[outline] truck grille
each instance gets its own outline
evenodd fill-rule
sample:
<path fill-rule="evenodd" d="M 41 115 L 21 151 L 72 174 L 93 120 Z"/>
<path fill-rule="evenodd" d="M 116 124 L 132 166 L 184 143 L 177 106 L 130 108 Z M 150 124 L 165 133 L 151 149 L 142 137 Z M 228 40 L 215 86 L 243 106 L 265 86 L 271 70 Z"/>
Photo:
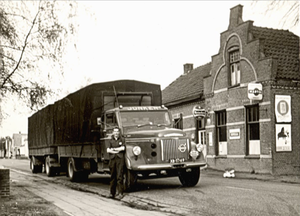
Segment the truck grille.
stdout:
<path fill-rule="evenodd" d="M 190 147 L 189 140 L 187 139 L 169 139 L 165 140 L 161 140 L 162 160 L 163 161 L 169 162 L 171 160 L 182 159 L 187 160 L 189 155 Z"/>

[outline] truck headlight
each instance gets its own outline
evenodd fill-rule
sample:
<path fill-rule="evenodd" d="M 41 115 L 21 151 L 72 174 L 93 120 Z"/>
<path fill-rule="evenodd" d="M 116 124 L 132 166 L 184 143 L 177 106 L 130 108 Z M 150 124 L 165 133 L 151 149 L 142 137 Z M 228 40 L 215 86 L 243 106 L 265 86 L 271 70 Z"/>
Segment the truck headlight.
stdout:
<path fill-rule="evenodd" d="M 193 151 L 190 151 L 190 155 L 195 161 L 199 155 L 199 152 L 195 150 L 191 150 Z"/>
<path fill-rule="evenodd" d="M 135 146 L 134 148 L 133 146 L 133 154 L 137 156 L 141 154 L 141 148 L 139 146 Z"/>
<path fill-rule="evenodd" d="M 204 148 L 204 145 L 200 144 L 198 144 L 197 143 L 196 148 L 198 152 L 202 152 Z"/>

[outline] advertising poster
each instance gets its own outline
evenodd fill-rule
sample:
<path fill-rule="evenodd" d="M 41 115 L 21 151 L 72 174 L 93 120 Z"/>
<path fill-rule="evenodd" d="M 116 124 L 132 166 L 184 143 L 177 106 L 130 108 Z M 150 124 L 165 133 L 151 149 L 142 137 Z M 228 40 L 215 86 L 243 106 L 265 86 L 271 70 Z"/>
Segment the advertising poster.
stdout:
<path fill-rule="evenodd" d="M 291 122 L 291 97 L 288 95 L 275 95 L 275 108 L 276 120 L 278 123 L 281 122 Z"/>
<path fill-rule="evenodd" d="M 277 152 L 284 151 L 292 151 L 291 140 L 291 125 L 289 124 L 276 124 L 276 150 Z"/>

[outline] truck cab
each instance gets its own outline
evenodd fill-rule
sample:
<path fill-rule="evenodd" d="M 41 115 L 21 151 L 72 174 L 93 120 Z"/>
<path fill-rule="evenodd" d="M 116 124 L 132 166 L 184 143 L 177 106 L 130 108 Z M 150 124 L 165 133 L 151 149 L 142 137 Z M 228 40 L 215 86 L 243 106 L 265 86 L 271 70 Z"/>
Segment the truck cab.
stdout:
<path fill-rule="evenodd" d="M 101 152 L 101 160 L 105 161 L 109 158 L 106 150 L 109 145 L 109 141 L 111 138 L 113 128 L 117 126 L 121 129 L 121 133 L 125 140 L 126 151 L 125 155 L 126 173 L 126 188 L 132 188 L 136 182 L 138 178 L 148 178 L 159 177 L 178 176 L 181 182 L 185 186 L 193 186 L 198 183 L 200 176 L 200 167 L 205 166 L 206 162 L 201 147 L 191 141 L 182 130 L 173 128 L 173 124 L 171 116 L 167 108 L 163 106 L 131 106 L 123 107 L 121 104 L 119 107 L 109 110 L 104 113 L 101 130 L 102 136 L 100 140 Z"/>

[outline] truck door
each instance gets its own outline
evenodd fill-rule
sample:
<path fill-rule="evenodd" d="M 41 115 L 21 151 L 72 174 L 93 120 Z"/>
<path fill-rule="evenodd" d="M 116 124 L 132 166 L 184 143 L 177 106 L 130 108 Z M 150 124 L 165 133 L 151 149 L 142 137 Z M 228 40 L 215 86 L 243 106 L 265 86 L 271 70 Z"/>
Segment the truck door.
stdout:
<path fill-rule="evenodd" d="M 101 159 L 104 160 L 109 160 L 109 154 L 107 153 L 107 149 L 109 146 L 109 142 L 111 138 L 113 129 L 114 127 L 118 126 L 117 122 L 116 113 L 114 112 L 106 112 L 104 116 L 104 121 L 103 136 L 100 140 L 101 144 Z"/>

